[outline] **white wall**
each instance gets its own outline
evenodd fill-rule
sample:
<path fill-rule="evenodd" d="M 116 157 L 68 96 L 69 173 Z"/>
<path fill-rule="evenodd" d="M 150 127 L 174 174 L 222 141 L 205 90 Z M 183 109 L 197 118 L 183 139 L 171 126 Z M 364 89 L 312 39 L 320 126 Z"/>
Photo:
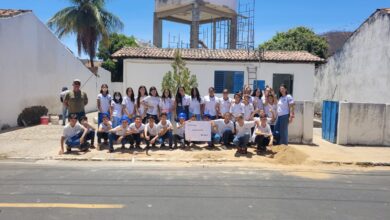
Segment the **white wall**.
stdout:
<path fill-rule="evenodd" d="M 388 93 L 390 82 L 390 24 L 389 15 L 383 15 L 376 13 L 368 22 L 364 23 L 358 31 L 348 40 L 340 51 L 328 59 L 327 63 L 320 66 L 316 72 L 315 89 L 315 101 L 321 103 L 323 99 L 353 102 L 376 103 L 390 103 L 390 96 Z"/>
<path fill-rule="evenodd" d="M 291 124 L 289 126 L 289 141 L 290 143 L 307 144 L 312 144 L 313 140 L 313 124 L 314 110 L 314 106 L 313 102 L 308 101 L 302 102 L 299 101 L 295 102 L 295 118 Z"/>
<path fill-rule="evenodd" d="M 272 86 L 273 74 L 276 73 L 286 73 L 294 75 L 294 98 L 297 100 L 302 100 L 313 101 L 314 79 L 314 63 L 261 63 L 259 66 L 259 63 L 229 62 L 217 62 L 195 61 L 187 61 L 187 66 L 192 74 L 196 74 L 199 86 L 199 90 L 202 95 L 206 95 L 209 87 L 214 85 L 214 72 L 219 70 L 234 71 L 241 71 L 245 72 L 244 80 L 244 84 L 248 84 L 248 79 L 247 66 L 258 66 L 257 76 L 258 80 L 265 80 L 268 85 Z M 135 59 L 126 59 L 124 62 L 124 89 L 129 86 L 133 88 L 136 91 L 140 85 L 145 85 L 148 89 L 152 86 L 156 86 L 160 92 L 161 90 L 161 83 L 164 74 L 172 69 L 171 64 L 173 60 L 157 60 Z"/>
<path fill-rule="evenodd" d="M 346 145 L 359 145 L 390 146 L 390 105 L 383 104 L 361 103 L 354 103 L 340 102 L 338 118 L 337 144 Z"/>
<path fill-rule="evenodd" d="M 67 49 L 33 13 L 26 13 L 10 18 L 0 18 L 0 72 L 1 76 L 0 85 L 1 90 L 0 97 L 2 101 L 0 119 L 0 126 L 4 124 L 15 126 L 18 115 L 24 108 L 35 105 L 45 105 L 49 110 L 49 114 L 60 114 L 61 104 L 59 100 L 59 94 L 62 87 L 67 85 L 70 89 L 73 79 L 78 78 L 82 81 L 82 90 L 86 92 L 90 101 L 86 108 L 88 112 L 96 109 L 96 97 L 102 83 L 110 84 L 110 73 L 103 69 L 99 69 L 100 78 L 97 78 Z"/>

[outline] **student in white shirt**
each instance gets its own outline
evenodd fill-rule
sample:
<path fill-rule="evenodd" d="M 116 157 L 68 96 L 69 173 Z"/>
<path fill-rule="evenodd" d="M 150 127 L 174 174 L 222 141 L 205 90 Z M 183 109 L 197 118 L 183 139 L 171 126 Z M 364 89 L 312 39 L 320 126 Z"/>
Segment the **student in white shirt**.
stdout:
<path fill-rule="evenodd" d="M 126 90 L 126 95 L 123 99 L 122 103 L 123 109 L 123 114 L 128 116 L 127 117 L 129 118 L 131 124 L 134 120 L 134 118 L 136 114 L 135 101 L 135 97 L 133 89 L 130 87 L 129 86 Z"/>
<path fill-rule="evenodd" d="M 123 116 L 120 121 L 121 124 L 111 129 L 109 132 L 108 139 L 109 137 L 109 153 L 115 152 L 114 151 L 114 146 L 113 148 L 114 143 L 121 143 L 122 145 L 121 150 L 125 149 L 125 145 L 129 140 L 128 141 L 128 137 L 130 134 L 130 130 L 128 124 L 129 124 L 129 120 L 127 116 Z"/>
<path fill-rule="evenodd" d="M 210 87 L 209 90 L 209 95 L 204 97 L 204 114 L 210 115 L 210 119 L 213 120 L 215 120 L 217 116 L 217 109 L 218 99 L 215 95 L 215 89 L 212 87 Z"/>
<path fill-rule="evenodd" d="M 160 116 L 161 120 L 158 125 L 157 127 L 158 129 L 159 141 L 161 145 L 160 148 L 166 147 L 165 146 L 164 142 L 167 138 L 169 143 L 169 148 L 172 149 L 173 142 L 172 131 L 172 127 L 171 122 L 167 120 L 167 115 L 166 113 L 162 113 Z"/>
<path fill-rule="evenodd" d="M 136 148 L 140 149 L 140 145 L 143 140 L 144 140 L 144 134 L 145 126 L 142 122 L 142 120 L 140 116 L 136 116 L 135 120 L 134 122 L 130 124 L 129 129 L 130 127 L 130 133 L 129 140 L 131 149 L 132 148 L 134 147 L 134 142 Z"/>
<path fill-rule="evenodd" d="M 252 103 L 250 103 L 250 97 L 249 95 L 245 95 L 244 98 L 243 102 L 244 106 L 244 118 L 247 122 L 248 121 L 252 120 L 252 113 L 254 112 L 254 108 Z"/>
<path fill-rule="evenodd" d="M 194 114 L 197 119 L 197 121 L 201 121 L 201 117 L 203 108 L 204 102 L 199 93 L 198 88 L 195 87 L 191 89 L 191 100 L 189 106 L 189 117 L 192 117 Z"/>
<path fill-rule="evenodd" d="M 150 116 L 148 118 L 148 123 L 145 125 L 144 134 L 146 145 L 147 148 L 151 147 L 150 146 L 151 143 L 152 147 L 155 147 L 156 142 L 158 138 L 158 127 L 155 123 L 154 117 Z"/>
<path fill-rule="evenodd" d="M 185 92 L 185 88 L 181 86 L 181 87 L 178 88 L 176 93 L 174 105 L 175 111 L 175 120 L 179 121 L 178 120 L 178 117 L 180 113 L 185 113 L 187 116 L 189 113 L 189 108 L 190 100 L 190 96 L 186 95 Z"/>
<path fill-rule="evenodd" d="M 227 111 L 224 115 L 224 119 L 218 119 L 213 121 L 213 124 L 214 128 L 217 132 L 217 138 L 220 140 L 217 142 L 222 142 L 224 146 L 229 147 L 234 138 L 235 127 L 233 122 L 231 120 L 231 114 L 228 112 Z"/>
<path fill-rule="evenodd" d="M 230 111 L 230 112 L 232 115 L 234 121 L 236 121 L 238 117 L 243 116 L 244 114 L 244 105 L 241 101 L 241 95 L 240 93 L 236 93 L 234 96 L 234 101 L 231 106 Z"/>
<path fill-rule="evenodd" d="M 230 108 L 233 101 L 229 96 L 229 91 L 226 89 L 224 89 L 223 92 L 223 97 L 218 100 L 217 110 L 218 114 L 218 118 L 222 119 L 223 118 L 224 118 L 225 113 L 230 112 Z"/>
<path fill-rule="evenodd" d="M 109 115 L 105 114 L 103 114 L 103 120 L 101 124 L 99 124 L 97 133 L 98 149 L 99 150 L 100 150 L 102 145 L 101 140 L 102 139 L 104 139 L 104 143 L 102 144 L 107 145 L 108 143 L 108 136 L 109 132 L 112 128 L 112 124 L 110 120 L 109 119 Z"/>
<path fill-rule="evenodd" d="M 285 85 L 283 84 L 282 84 L 279 89 L 280 93 L 280 97 L 278 103 L 278 107 L 277 112 L 278 118 L 276 122 L 275 128 L 275 132 L 277 136 L 277 143 L 280 144 L 288 145 L 288 127 L 289 123 L 292 123 L 294 116 L 294 106 L 295 106 L 293 97 L 289 94 L 287 89 Z"/>
<path fill-rule="evenodd" d="M 114 128 L 120 125 L 121 124 L 120 120 L 121 121 L 123 111 L 122 100 L 123 102 L 122 96 L 120 92 L 114 92 L 113 96 L 114 98 L 111 102 L 110 114 L 111 118 L 112 125 Z"/>
<path fill-rule="evenodd" d="M 102 84 L 101 87 L 100 94 L 98 94 L 97 99 L 98 117 L 98 124 L 101 124 L 102 122 L 102 118 L 103 114 L 110 114 L 110 109 L 112 98 L 108 90 L 108 85 L 106 84 Z"/>
<path fill-rule="evenodd" d="M 273 133 L 274 131 L 275 133 L 275 129 L 274 128 L 276 123 L 277 117 L 277 102 L 272 94 L 269 94 L 266 100 L 267 100 L 264 107 L 264 111 L 268 119 L 270 127 Z"/>
<path fill-rule="evenodd" d="M 89 149 L 84 144 L 86 140 L 85 139 L 88 131 L 89 130 L 84 127 L 78 122 L 78 118 L 76 114 L 71 114 L 69 118 L 69 123 L 64 127 L 63 134 L 61 137 L 61 148 L 59 152 L 60 155 L 64 153 L 64 142 L 67 146 L 67 150 L 66 153 L 70 153 L 71 152 L 71 148 L 80 148 L 81 151 L 86 151 Z"/>
<path fill-rule="evenodd" d="M 257 147 L 257 152 L 258 154 L 262 154 L 266 152 L 266 147 L 268 146 L 272 146 L 273 144 L 273 135 L 270 127 L 268 123 L 267 122 L 267 118 L 265 114 L 266 113 L 264 113 L 260 115 L 260 121 L 261 122 L 256 125 L 254 133 L 252 137 L 252 140 L 256 143 Z"/>
<path fill-rule="evenodd" d="M 251 135 L 251 128 L 253 128 L 255 126 L 256 122 L 254 121 L 245 121 L 243 116 L 239 116 L 237 121 L 236 124 L 236 133 L 235 137 L 233 141 L 234 145 L 237 147 L 237 151 L 236 154 L 247 154 L 247 144 L 249 143 Z"/>
<path fill-rule="evenodd" d="M 154 117 L 156 123 L 158 123 L 159 119 L 159 113 L 160 115 L 159 108 L 160 98 L 157 90 L 156 87 L 152 86 L 149 91 L 149 95 L 144 101 L 145 106 L 147 106 L 147 118 L 151 117 L 150 116 Z"/>
<path fill-rule="evenodd" d="M 174 136 L 174 146 L 176 149 L 179 142 L 181 146 L 181 148 L 184 148 L 185 144 L 189 145 L 189 141 L 188 143 L 185 139 L 185 127 L 187 115 L 186 117 L 185 113 L 180 113 L 178 119 L 179 117 L 179 121 L 177 124 L 176 129 L 176 133 Z"/>
<path fill-rule="evenodd" d="M 89 124 L 87 116 L 82 116 L 80 122 L 83 127 L 87 128 L 88 131 L 85 140 L 86 138 L 86 141 L 90 140 L 91 141 L 89 149 L 95 149 L 94 142 L 95 138 L 96 128 Z"/>
<path fill-rule="evenodd" d="M 159 105 L 159 109 L 161 113 L 166 113 L 167 115 L 168 120 L 172 121 L 174 101 L 172 98 L 171 91 L 168 89 L 164 89 L 160 101 Z"/>
<path fill-rule="evenodd" d="M 253 104 L 255 110 L 262 110 L 264 109 L 264 105 L 262 97 L 263 97 L 263 94 L 260 88 L 258 88 L 254 90 L 252 94 Z"/>
<path fill-rule="evenodd" d="M 138 90 L 138 95 L 136 99 L 136 115 L 141 117 L 142 123 L 146 123 L 146 112 L 147 108 L 144 104 L 144 99 L 149 96 L 148 95 L 147 90 L 145 86 L 141 85 Z"/>

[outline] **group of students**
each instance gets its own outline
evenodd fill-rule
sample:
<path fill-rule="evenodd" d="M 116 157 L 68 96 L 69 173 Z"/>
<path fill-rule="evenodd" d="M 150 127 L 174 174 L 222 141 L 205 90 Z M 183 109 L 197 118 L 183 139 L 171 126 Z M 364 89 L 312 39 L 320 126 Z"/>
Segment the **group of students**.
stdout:
<path fill-rule="evenodd" d="M 210 87 L 207 96 L 201 97 L 197 88 L 192 88 L 190 95 L 185 94 L 185 87 L 179 87 L 173 99 L 170 89 L 164 89 L 160 98 L 156 87 L 151 87 L 148 92 L 145 86 L 139 86 L 137 98 L 132 88 L 127 88 L 125 97 L 119 92 L 114 92 L 113 97 L 109 94 L 107 84 L 102 84 L 100 93 L 97 98 L 98 116 L 98 126 L 97 130 L 90 126 L 86 117 L 80 118 L 75 115 L 69 115 L 69 123 L 65 126 L 63 136 L 61 140 L 61 149 L 60 153 L 64 153 L 64 142 L 67 147 L 67 151 L 71 151 L 71 147 L 80 147 L 83 151 L 94 147 L 95 133 L 98 139 L 98 150 L 104 145 L 108 145 L 109 152 L 113 152 L 115 143 L 121 144 L 123 149 L 128 142 L 131 148 L 141 148 L 141 143 L 145 143 L 147 149 L 159 145 L 164 148 L 166 141 L 171 149 L 175 148 L 179 145 L 183 147 L 198 143 L 185 140 L 185 125 L 191 121 L 210 121 L 211 129 L 211 140 L 207 143 L 209 147 L 214 147 L 214 144 L 222 143 L 226 147 L 233 145 L 237 147 L 237 153 L 247 154 L 247 146 L 254 142 L 257 146 L 257 152 L 261 154 L 265 152 L 267 146 L 275 144 L 288 144 L 288 124 L 294 119 L 294 99 L 289 95 L 285 85 L 281 85 L 279 89 L 279 98 L 270 87 L 266 87 L 264 92 L 257 88 L 252 92 L 250 87 L 246 86 L 243 91 L 235 94 L 233 99 L 229 97 L 229 91 L 225 89 L 220 98 L 216 97 L 214 88 Z"/>

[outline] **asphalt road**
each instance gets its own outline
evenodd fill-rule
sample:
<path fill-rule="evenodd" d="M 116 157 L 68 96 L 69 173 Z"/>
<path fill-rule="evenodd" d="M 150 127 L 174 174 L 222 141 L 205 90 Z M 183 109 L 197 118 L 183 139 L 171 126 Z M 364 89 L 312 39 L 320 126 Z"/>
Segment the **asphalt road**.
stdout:
<path fill-rule="evenodd" d="M 0 162 L 0 220 L 39 219 L 160 219 L 178 220 L 183 219 L 210 219 L 214 220 L 225 219 L 335 219 L 378 219 L 382 220 L 390 219 L 390 172 L 373 172 L 365 173 L 347 172 L 333 173 L 333 179 L 316 180 L 286 175 L 278 171 L 257 168 L 207 167 L 178 167 L 130 165 L 126 163 L 116 164 L 71 162 L 51 164 Z"/>

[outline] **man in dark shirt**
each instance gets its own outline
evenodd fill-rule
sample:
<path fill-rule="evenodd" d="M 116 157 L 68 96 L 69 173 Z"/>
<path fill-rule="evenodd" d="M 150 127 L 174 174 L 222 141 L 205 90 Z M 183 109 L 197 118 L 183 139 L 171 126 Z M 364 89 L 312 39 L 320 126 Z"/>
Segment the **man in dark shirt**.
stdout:
<path fill-rule="evenodd" d="M 68 108 L 68 115 L 76 114 L 79 121 L 80 121 L 83 116 L 85 116 L 85 108 L 84 108 L 88 103 L 88 98 L 86 93 L 81 91 L 80 88 L 81 82 L 78 78 L 73 81 L 73 90 L 68 92 L 65 96 L 64 101 L 65 106 Z"/>

